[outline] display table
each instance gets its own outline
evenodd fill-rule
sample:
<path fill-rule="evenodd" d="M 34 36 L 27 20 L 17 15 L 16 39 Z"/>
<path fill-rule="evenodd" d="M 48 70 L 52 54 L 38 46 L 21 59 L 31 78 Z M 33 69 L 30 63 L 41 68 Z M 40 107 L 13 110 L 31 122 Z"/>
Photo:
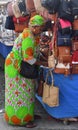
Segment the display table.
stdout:
<path fill-rule="evenodd" d="M 54 74 L 54 80 L 55 86 L 58 86 L 60 91 L 59 96 L 59 106 L 57 107 L 50 107 L 42 102 L 42 98 L 36 94 L 36 97 L 40 102 L 44 108 L 52 117 L 57 118 L 63 118 L 74 117 L 78 117 L 78 74 L 77 74 L 70 76 L 71 75 L 67 76 L 67 77 L 62 74 L 55 74 L 54 72 L 53 76 Z M 49 69 L 44 69 L 44 79 L 46 75 L 46 74 L 48 70 Z M 50 79 L 48 79 L 51 84 L 51 77 L 48 78 Z"/>
<path fill-rule="evenodd" d="M 5 59 L 6 57 L 11 50 L 12 50 L 13 44 L 5 44 L 0 42 L 0 53 Z"/>

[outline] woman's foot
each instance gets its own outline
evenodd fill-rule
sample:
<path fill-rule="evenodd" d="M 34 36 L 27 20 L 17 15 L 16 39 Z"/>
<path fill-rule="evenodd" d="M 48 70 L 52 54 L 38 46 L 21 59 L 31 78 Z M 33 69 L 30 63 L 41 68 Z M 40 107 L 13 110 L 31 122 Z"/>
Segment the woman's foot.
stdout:
<path fill-rule="evenodd" d="M 33 128 L 37 126 L 34 122 L 29 122 L 26 124 L 26 128 Z"/>

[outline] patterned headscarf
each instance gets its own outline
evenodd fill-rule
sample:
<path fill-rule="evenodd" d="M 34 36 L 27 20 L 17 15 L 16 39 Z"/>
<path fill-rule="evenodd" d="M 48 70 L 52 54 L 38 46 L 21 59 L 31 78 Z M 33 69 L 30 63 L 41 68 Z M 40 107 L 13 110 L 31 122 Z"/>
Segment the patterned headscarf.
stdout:
<path fill-rule="evenodd" d="M 39 15 L 37 15 L 33 16 L 31 19 L 30 17 L 29 25 L 32 26 L 42 26 L 45 22 L 44 18 L 43 17 Z"/>

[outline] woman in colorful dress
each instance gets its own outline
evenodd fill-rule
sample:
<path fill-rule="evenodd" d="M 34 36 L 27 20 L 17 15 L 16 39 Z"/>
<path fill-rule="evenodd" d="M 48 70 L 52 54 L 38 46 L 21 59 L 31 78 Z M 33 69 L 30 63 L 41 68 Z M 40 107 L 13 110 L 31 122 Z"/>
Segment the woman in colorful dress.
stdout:
<path fill-rule="evenodd" d="M 21 76 L 19 72 L 20 70 L 21 61 L 23 60 L 29 63 L 33 63 L 32 64 L 36 63 L 37 51 L 39 40 L 39 36 L 42 31 L 43 30 L 41 30 L 45 22 L 44 18 L 43 17 L 39 15 L 36 15 L 32 17 L 29 22 L 29 28 L 25 28 L 23 32 L 20 34 L 19 35 L 15 41 L 14 44 L 12 51 L 9 53 L 5 61 L 5 112 L 4 117 L 6 121 L 10 124 L 15 125 L 27 125 L 25 126 L 31 128 L 36 126 L 33 121 L 34 121 L 34 115 L 35 97 L 35 80 L 31 79 L 28 79 Z"/>

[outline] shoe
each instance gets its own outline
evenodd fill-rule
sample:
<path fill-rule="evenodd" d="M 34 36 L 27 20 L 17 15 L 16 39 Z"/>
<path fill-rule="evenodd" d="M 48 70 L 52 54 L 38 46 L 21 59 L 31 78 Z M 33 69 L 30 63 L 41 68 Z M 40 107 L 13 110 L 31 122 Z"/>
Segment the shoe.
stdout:
<path fill-rule="evenodd" d="M 26 124 L 26 128 L 33 128 L 37 126 L 34 122 L 29 122 Z"/>

